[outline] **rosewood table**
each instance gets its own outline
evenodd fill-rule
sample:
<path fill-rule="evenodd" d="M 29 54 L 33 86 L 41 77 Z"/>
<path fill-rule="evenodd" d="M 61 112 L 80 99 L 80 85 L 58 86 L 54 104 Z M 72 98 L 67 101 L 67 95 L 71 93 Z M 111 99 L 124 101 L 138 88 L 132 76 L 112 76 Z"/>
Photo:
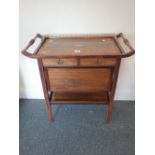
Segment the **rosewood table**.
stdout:
<path fill-rule="evenodd" d="M 49 121 L 53 121 L 52 114 L 52 104 L 104 104 L 108 106 L 106 118 L 106 122 L 108 123 L 111 117 L 113 106 L 114 97 L 115 93 L 121 59 L 128 57 L 134 54 L 135 52 L 129 42 L 122 33 L 117 35 L 113 34 L 105 35 L 100 35 L 66 36 L 45 36 L 38 34 L 33 38 L 22 52 L 26 56 L 37 59 L 39 68 L 42 85 L 45 99 L 45 103 Z M 36 52 L 31 53 L 27 51 L 30 46 L 34 43 L 37 38 L 40 38 L 41 42 L 35 51 Z M 124 42 L 124 46 L 128 47 L 129 51 L 125 53 L 126 49 L 122 45 Z"/>

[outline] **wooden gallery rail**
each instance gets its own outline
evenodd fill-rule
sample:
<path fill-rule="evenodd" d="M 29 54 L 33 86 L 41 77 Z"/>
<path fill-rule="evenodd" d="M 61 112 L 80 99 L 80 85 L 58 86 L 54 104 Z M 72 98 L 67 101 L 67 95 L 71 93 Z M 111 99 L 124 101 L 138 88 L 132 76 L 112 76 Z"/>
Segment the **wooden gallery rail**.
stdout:
<path fill-rule="evenodd" d="M 116 86 L 121 59 L 127 57 L 132 56 L 135 52 L 129 42 L 122 33 L 117 35 L 113 34 L 109 35 L 100 35 L 96 36 L 92 35 L 76 36 L 44 36 L 37 34 L 22 51 L 23 54 L 28 57 L 37 59 L 39 68 L 42 85 L 45 99 L 47 114 L 48 112 L 48 120 L 53 121 L 52 114 L 51 104 L 104 104 L 108 106 L 106 121 L 108 123 L 111 117 Z M 26 50 L 33 44 L 37 38 L 40 38 L 41 42 L 37 48 L 34 53 L 30 53 Z M 123 43 L 130 51 L 126 53 L 123 47 L 122 48 Z M 124 42 L 120 42 L 121 39 Z"/>

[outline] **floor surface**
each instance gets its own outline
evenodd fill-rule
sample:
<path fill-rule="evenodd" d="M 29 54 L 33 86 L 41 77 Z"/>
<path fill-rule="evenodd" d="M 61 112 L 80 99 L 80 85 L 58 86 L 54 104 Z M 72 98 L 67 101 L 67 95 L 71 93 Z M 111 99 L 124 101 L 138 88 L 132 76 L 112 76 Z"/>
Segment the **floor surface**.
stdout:
<path fill-rule="evenodd" d="M 135 105 L 133 101 L 118 101 L 114 103 L 113 115 L 110 124 L 105 124 L 105 118 L 107 106 L 95 105 L 65 105 L 61 106 L 55 105 L 53 106 L 53 110 L 55 121 L 53 124 L 48 122 L 44 104 L 44 100 L 21 99 L 20 102 L 20 149 L 20 155 L 134 155 L 135 149 Z"/>

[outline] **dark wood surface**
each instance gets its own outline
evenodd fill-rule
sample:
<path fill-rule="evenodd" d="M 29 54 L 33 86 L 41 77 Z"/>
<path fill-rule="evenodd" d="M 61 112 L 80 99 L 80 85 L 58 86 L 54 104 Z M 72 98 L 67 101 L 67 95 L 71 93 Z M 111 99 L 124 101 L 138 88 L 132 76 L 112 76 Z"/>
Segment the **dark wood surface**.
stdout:
<path fill-rule="evenodd" d="M 90 58 L 84 59 L 86 58 L 81 58 L 80 61 L 80 66 L 93 66 L 91 67 L 96 66 L 115 66 L 116 62 L 116 59 L 114 58 Z"/>
<path fill-rule="evenodd" d="M 61 92 L 54 92 L 51 101 L 52 104 L 91 104 L 89 103 L 94 104 L 107 104 L 109 103 L 108 98 L 109 100 L 108 95 L 108 93 L 106 92 L 98 92 L 94 93 L 90 92 L 88 93 L 84 93 L 78 92 L 80 93 L 75 93 L 71 92 L 73 93 Z"/>
<path fill-rule="evenodd" d="M 46 110 L 48 115 L 48 120 L 51 122 L 53 120 L 52 115 L 52 110 L 50 105 L 50 101 L 48 93 L 48 87 L 46 79 L 46 73 L 44 68 L 43 67 L 42 60 L 40 59 L 38 59 L 38 63 L 40 75 L 41 80 L 42 84 L 42 86 L 44 94 L 46 106 Z"/>
<path fill-rule="evenodd" d="M 55 37 L 43 36 L 38 34 L 33 38 L 22 52 L 26 56 L 33 58 L 37 58 L 44 95 L 45 98 L 46 108 L 48 115 L 48 120 L 53 121 L 52 114 L 51 104 L 80 104 L 107 104 L 108 107 L 106 121 L 109 122 L 112 114 L 113 104 L 116 88 L 121 58 L 130 56 L 134 54 L 134 50 L 129 42 L 121 32 L 120 34 L 116 35 L 90 36 L 72 36 L 68 37 L 64 36 Z M 29 53 L 28 48 L 35 42 L 36 38 L 40 38 L 41 42 L 37 49 L 36 49 L 34 53 Z M 126 52 L 124 50 L 119 42 L 119 39 L 122 39 L 124 44 L 127 46 L 130 51 Z"/>
<path fill-rule="evenodd" d="M 124 36 L 121 32 L 120 34 L 116 35 L 115 34 L 111 35 L 101 35 L 97 36 L 93 35 L 70 36 L 66 37 L 66 36 L 61 37 L 59 36 L 55 37 L 45 36 L 38 34 L 34 37 L 22 51 L 23 54 L 31 58 L 60 58 L 85 57 L 102 57 L 106 58 L 110 57 L 114 58 L 123 58 L 128 57 L 134 54 L 135 52 L 130 43 Z M 40 38 L 41 42 L 39 46 L 34 53 L 30 53 L 28 52 L 28 48 L 33 45 L 36 39 L 36 38 Z M 123 49 L 118 40 L 118 39 L 123 39 L 124 44 L 131 50 L 127 52 L 126 53 Z"/>
<path fill-rule="evenodd" d="M 100 37 L 98 38 L 48 38 L 43 45 L 39 50 L 37 54 L 37 55 L 44 56 L 85 56 L 90 55 L 94 56 L 111 55 L 121 55 L 121 52 L 116 43 L 113 37 Z"/>
<path fill-rule="evenodd" d="M 59 59 L 43 59 L 43 65 L 47 67 L 50 66 L 60 66 L 58 67 L 65 66 L 77 66 L 78 64 L 78 62 L 76 58 L 64 59 L 66 58 L 63 58 Z"/>
<path fill-rule="evenodd" d="M 76 58 L 61 58 L 57 59 L 59 58 L 48 59 L 46 58 L 42 60 L 43 62 L 44 67 L 51 67 L 49 66 L 57 67 L 61 67 L 74 66 L 74 67 L 76 66 L 87 67 L 108 66 L 115 66 L 117 61 L 117 59 L 115 58 L 106 58 L 98 57 L 94 57 L 92 58 L 78 58 L 80 59 Z"/>
<path fill-rule="evenodd" d="M 104 91 L 108 91 L 111 89 L 112 77 L 112 73 L 111 69 L 94 69 L 88 68 L 90 69 L 85 69 L 79 68 L 81 69 L 48 69 L 48 75 L 50 83 L 50 90 L 54 92 L 91 92 Z"/>
<path fill-rule="evenodd" d="M 117 60 L 117 62 L 114 68 L 113 75 L 113 81 L 111 87 L 112 88 L 111 91 L 107 92 L 109 93 L 109 103 L 107 112 L 106 121 L 108 124 L 110 121 L 113 108 L 113 104 L 115 95 L 116 87 L 118 77 L 119 71 L 121 60 L 119 57 Z"/>

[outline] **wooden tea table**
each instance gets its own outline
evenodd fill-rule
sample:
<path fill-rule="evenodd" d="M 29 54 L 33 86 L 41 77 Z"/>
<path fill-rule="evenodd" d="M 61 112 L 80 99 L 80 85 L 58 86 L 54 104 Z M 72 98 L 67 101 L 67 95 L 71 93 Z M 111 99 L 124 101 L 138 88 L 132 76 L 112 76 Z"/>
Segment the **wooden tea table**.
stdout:
<path fill-rule="evenodd" d="M 121 33 L 117 35 L 114 34 L 110 35 L 100 35 L 96 36 L 92 35 L 74 36 L 43 36 L 38 34 L 31 40 L 27 46 L 22 52 L 26 56 L 37 59 L 40 73 L 41 80 L 45 98 L 46 108 L 48 115 L 48 120 L 52 122 L 52 109 L 51 105 L 54 104 L 104 104 L 108 106 L 106 121 L 108 123 L 111 117 L 116 86 L 121 59 L 127 57 L 132 56 L 135 52 L 127 39 Z M 33 54 L 28 52 L 28 48 L 34 43 L 37 38 L 40 38 L 41 42 L 38 47 Z M 130 51 L 126 53 L 120 42 L 121 38 Z"/>

